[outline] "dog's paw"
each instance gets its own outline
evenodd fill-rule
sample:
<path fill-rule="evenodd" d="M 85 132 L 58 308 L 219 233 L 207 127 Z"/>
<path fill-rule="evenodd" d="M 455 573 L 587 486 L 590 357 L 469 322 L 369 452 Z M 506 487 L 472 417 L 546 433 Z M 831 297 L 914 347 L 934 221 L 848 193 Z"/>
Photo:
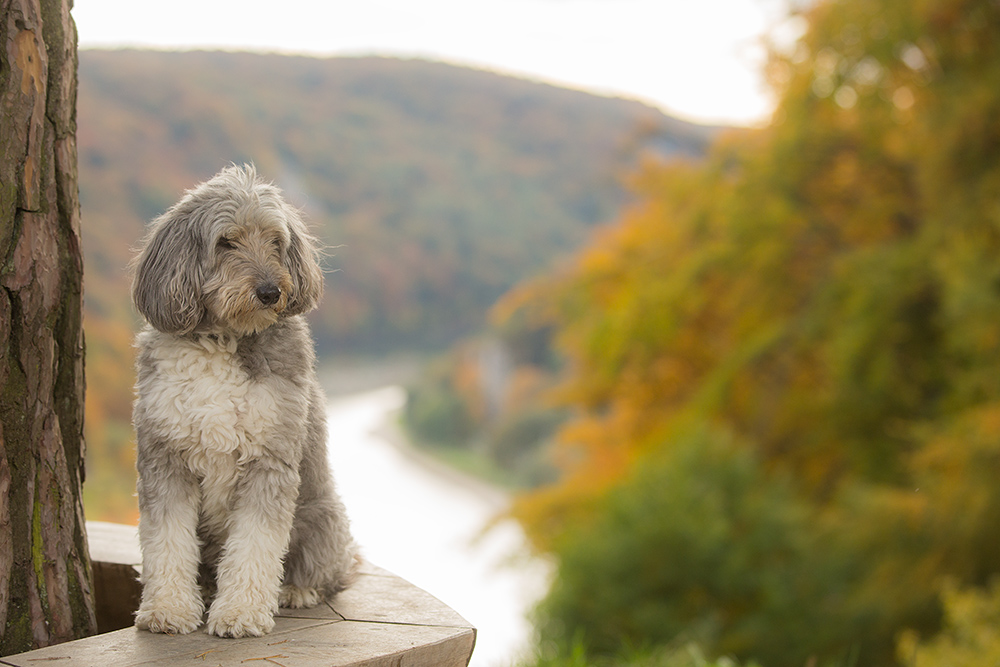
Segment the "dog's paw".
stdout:
<path fill-rule="evenodd" d="M 263 636 L 272 630 L 275 623 L 271 609 L 256 605 L 244 605 L 215 601 L 209 611 L 206 632 L 216 636 L 234 638 Z"/>
<path fill-rule="evenodd" d="M 167 599 L 160 599 L 150 602 L 143 602 L 135 615 L 135 627 L 157 633 L 180 634 L 190 633 L 201 625 L 203 613 L 203 606 L 200 598 L 186 596 L 191 599 L 184 601 L 179 598 Z"/>
<path fill-rule="evenodd" d="M 279 601 L 279 607 L 297 609 L 298 608 L 312 608 L 319 604 L 323 597 L 316 588 L 308 587 L 301 587 L 293 585 L 283 585 L 280 592 Z"/>

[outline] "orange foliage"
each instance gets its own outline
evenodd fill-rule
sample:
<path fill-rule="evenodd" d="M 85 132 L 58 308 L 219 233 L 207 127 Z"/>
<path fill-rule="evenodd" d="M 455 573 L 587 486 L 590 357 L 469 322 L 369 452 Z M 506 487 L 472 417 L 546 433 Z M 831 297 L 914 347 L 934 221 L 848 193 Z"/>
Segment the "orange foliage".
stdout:
<path fill-rule="evenodd" d="M 516 315 L 553 327 L 568 368 L 557 399 L 582 413 L 560 433 L 562 478 L 556 487 L 522 498 L 518 509 L 537 538 L 551 534 L 546 517 L 589 505 L 650 450 L 665 447 L 693 425 L 705 422 L 730 428 L 758 451 L 769 468 L 791 471 L 809 495 L 829 500 L 845 482 L 905 483 L 914 476 L 906 457 L 925 445 L 916 424 L 954 415 L 1000 392 L 985 370 L 1000 338 L 997 299 L 991 287 L 1000 243 L 994 205 L 982 194 L 1000 189 L 1000 170 L 972 136 L 1000 138 L 1000 99 L 980 73 L 1000 71 L 995 44 L 982 41 L 997 13 L 979 3 L 948 2 L 915 7 L 885 0 L 877 11 L 861 2 L 819 3 L 806 14 L 812 28 L 792 55 L 775 53 L 770 67 L 783 91 L 772 126 L 722 138 L 703 165 L 649 163 L 631 181 L 638 201 L 560 272 L 518 288 L 501 301 L 493 316 L 501 321 Z M 858 26 L 879 26 L 859 37 Z"/>

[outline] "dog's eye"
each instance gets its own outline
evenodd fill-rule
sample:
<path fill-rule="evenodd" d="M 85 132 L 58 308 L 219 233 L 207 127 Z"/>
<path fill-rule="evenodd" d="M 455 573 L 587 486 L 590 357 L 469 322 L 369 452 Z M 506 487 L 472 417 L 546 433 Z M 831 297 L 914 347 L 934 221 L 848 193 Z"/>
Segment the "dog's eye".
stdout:
<path fill-rule="evenodd" d="M 217 244 L 217 248 L 225 250 L 231 250 L 235 249 L 235 244 L 227 238 L 223 237 L 218 240 Z"/>

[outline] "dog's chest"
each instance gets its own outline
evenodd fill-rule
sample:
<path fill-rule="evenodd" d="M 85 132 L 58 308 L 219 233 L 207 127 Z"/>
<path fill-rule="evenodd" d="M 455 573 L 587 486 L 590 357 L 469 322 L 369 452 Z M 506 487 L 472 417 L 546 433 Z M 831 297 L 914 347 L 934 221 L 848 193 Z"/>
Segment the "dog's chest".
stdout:
<path fill-rule="evenodd" d="M 238 354 L 235 342 L 206 338 L 194 340 L 180 339 L 155 350 L 155 381 L 149 383 L 141 393 L 147 411 L 164 432 L 166 443 L 178 449 L 191 469 L 204 478 L 225 477 L 235 473 L 234 467 L 248 460 L 261 456 L 282 427 L 281 392 L 275 383 L 251 376 Z"/>

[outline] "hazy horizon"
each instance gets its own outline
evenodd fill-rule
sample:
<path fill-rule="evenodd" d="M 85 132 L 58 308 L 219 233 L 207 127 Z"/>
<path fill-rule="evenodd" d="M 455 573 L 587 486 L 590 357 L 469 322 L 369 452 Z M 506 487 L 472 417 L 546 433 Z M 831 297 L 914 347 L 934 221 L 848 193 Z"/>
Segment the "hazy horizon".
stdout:
<path fill-rule="evenodd" d="M 767 121 L 773 103 L 763 81 L 764 35 L 789 30 L 781 21 L 786 0 L 714 0 L 687 4 L 658 0 L 631 0 L 611 3 L 606 0 L 429 0 L 417 6 L 402 0 L 379 0 L 367 3 L 317 3 L 310 0 L 290 0 L 279 14 L 263 3 L 224 0 L 207 4 L 181 0 L 168 6 L 138 6 L 119 0 L 80 0 L 73 9 L 82 49 L 130 47 L 166 50 L 215 49 L 325 56 L 384 56 L 432 60 L 501 73 L 608 96 L 640 100 L 678 118 L 705 124 L 754 125 Z"/>

